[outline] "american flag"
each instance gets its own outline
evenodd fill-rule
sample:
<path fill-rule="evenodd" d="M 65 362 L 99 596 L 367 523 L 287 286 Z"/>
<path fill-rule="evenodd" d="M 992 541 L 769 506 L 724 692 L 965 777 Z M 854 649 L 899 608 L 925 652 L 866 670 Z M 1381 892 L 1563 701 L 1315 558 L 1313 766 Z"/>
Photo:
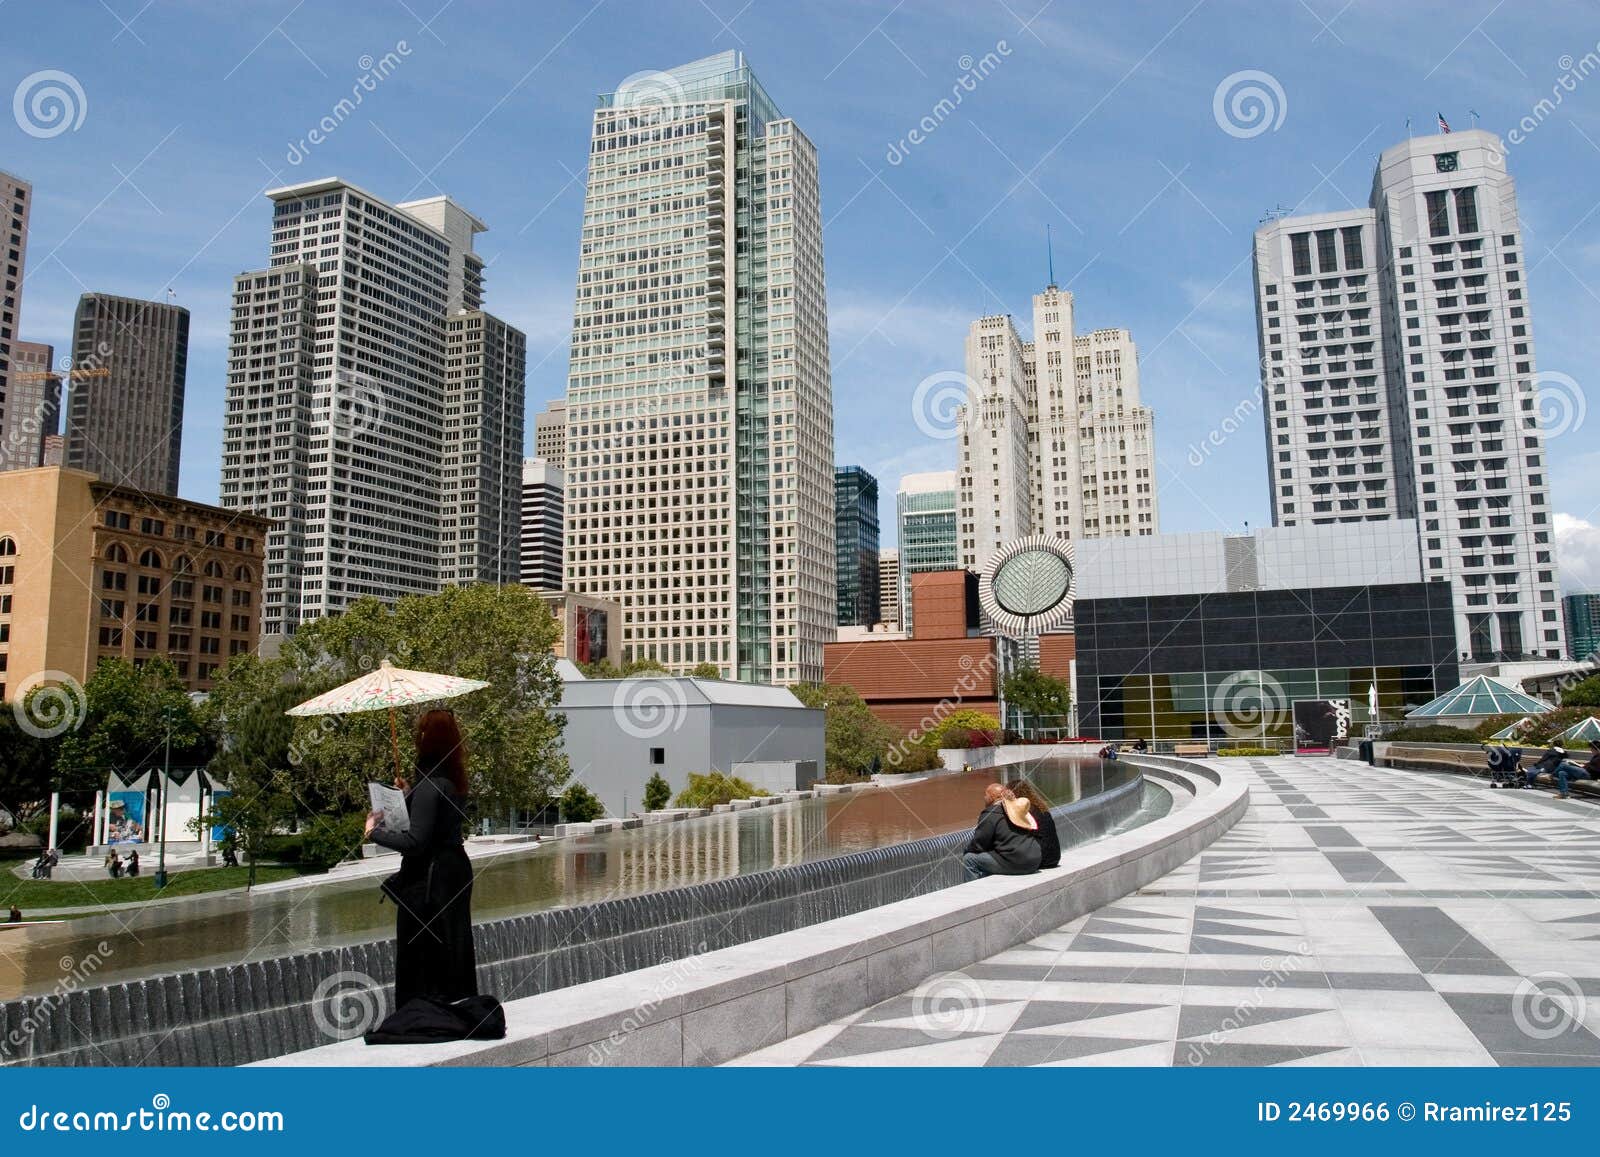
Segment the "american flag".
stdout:
<path fill-rule="evenodd" d="M 1449 124 L 1441 112 L 1437 116 L 1439 131 L 1444 134 L 1450 134 L 1452 131 Z"/>

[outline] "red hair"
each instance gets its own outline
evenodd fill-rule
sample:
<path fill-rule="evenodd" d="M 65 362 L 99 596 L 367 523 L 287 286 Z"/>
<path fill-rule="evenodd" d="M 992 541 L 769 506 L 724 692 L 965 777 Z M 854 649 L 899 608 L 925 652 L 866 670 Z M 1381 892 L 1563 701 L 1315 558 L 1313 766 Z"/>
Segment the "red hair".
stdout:
<path fill-rule="evenodd" d="M 469 795 L 466 768 L 466 749 L 456 717 L 449 709 L 436 708 L 424 712 L 415 723 L 415 738 L 418 771 L 422 775 L 443 774 L 449 778 L 456 793 L 463 797 Z"/>

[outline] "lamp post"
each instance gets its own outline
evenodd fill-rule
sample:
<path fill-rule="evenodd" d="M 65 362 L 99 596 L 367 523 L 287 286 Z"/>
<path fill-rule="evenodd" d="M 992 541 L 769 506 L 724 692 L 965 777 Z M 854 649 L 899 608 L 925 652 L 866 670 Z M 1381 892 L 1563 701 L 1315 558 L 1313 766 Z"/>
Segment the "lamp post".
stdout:
<path fill-rule="evenodd" d="M 159 845 L 157 866 L 154 877 L 155 886 L 158 891 L 166 887 L 167 877 L 165 865 L 166 841 L 166 825 L 168 812 L 167 799 L 170 775 L 171 709 L 169 705 L 162 711 L 165 727 L 163 772 L 158 801 Z"/>

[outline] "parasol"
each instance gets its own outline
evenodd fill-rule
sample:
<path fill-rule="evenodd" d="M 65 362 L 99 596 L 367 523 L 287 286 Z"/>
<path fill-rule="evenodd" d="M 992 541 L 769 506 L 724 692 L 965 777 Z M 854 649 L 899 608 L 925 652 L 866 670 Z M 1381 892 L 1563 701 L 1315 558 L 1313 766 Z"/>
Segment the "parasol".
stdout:
<path fill-rule="evenodd" d="M 361 713 L 388 709 L 391 738 L 397 777 L 401 775 L 395 714 L 395 708 L 457 697 L 489 686 L 488 682 L 446 675 L 396 668 L 385 658 L 377 669 L 289 709 L 286 714 L 296 717 Z"/>

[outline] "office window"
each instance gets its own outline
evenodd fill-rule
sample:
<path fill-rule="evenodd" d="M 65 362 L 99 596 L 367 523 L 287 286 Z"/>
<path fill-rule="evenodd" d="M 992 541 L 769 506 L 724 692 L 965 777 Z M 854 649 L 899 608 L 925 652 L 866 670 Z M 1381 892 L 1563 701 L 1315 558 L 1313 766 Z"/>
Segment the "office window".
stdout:
<path fill-rule="evenodd" d="M 1425 193 L 1430 232 L 1430 235 L 1435 237 L 1448 235 L 1450 231 L 1448 208 L 1448 193 L 1442 190 Z"/>
<path fill-rule="evenodd" d="M 1457 228 L 1459 232 L 1477 232 L 1479 227 L 1476 204 L 1476 189 L 1471 187 L 1455 190 Z"/>

